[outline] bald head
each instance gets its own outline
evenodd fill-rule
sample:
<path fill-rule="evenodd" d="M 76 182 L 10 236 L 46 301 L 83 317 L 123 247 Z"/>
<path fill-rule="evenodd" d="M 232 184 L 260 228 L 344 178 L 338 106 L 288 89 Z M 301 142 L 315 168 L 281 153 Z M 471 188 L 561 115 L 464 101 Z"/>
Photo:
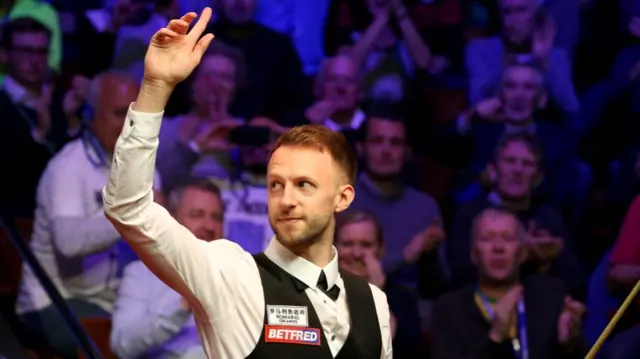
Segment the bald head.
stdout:
<path fill-rule="evenodd" d="M 337 110 L 350 110 L 356 107 L 359 93 L 359 78 L 358 74 L 359 70 L 352 58 L 346 54 L 339 54 L 334 57 L 324 60 L 317 78 L 317 86 L 316 97 L 320 100 L 329 101 L 335 104 Z"/>
<path fill-rule="evenodd" d="M 138 82 L 127 74 L 120 72 L 106 72 L 95 77 L 90 84 L 88 96 L 88 103 L 93 110 L 92 123 L 91 127 L 94 134 L 98 139 L 106 151 L 113 152 L 117 138 L 121 132 L 128 109 L 130 104 L 136 100 L 137 94 L 139 89 Z"/>

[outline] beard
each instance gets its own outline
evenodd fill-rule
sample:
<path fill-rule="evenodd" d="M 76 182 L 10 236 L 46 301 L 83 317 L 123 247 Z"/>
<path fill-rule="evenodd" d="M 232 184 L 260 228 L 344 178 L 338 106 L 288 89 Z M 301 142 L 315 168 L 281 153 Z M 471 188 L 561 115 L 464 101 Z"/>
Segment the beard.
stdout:
<path fill-rule="evenodd" d="M 291 223 L 279 222 L 270 218 L 270 224 L 272 229 L 275 234 L 278 241 L 286 247 L 290 249 L 294 249 L 298 247 L 305 247 L 320 241 L 330 225 L 331 215 L 329 218 L 321 217 L 316 217 L 312 219 L 304 218 Z"/>

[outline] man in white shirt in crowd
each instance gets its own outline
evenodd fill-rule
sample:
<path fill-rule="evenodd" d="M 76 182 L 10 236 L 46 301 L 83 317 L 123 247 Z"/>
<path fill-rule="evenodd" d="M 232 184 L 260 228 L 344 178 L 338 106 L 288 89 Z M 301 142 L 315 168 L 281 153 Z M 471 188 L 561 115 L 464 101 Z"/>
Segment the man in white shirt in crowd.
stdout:
<path fill-rule="evenodd" d="M 136 261 L 125 269 L 112 319 L 111 346 L 113 352 L 121 359 L 150 358 L 205 358 L 190 306 L 180 295 L 161 281 L 142 262 Z M 169 196 L 168 208 L 176 220 L 201 240 L 208 242 L 221 238 L 224 210 L 219 188 L 206 179 L 193 179 L 173 190 Z"/>
<path fill-rule="evenodd" d="M 267 169 L 269 218 L 276 235 L 264 253 L 253 256 L 234 243 L 223 239 L 210 242 L 202 241 L 180 224 L 163 208 L 153 202 L 153 171 L 163 111 L 175 86 L 192 72 L 213 38 L 212 33 L 201 37 L 211 16 L 211 9 L 206 7 L 197 23 L 188 31 L 197 14 L 191 13 L 173 21 L 154 35 L 146 54 L 144 79 L 136 102 L 132 104 L 119 139 L 109 181 L 103 193 L 105 214 L 153 273 L 182 296 L 192 309 L 206 355 L 210 358 L 251 358 L 392 359 L 390 317 L 386 297 L 379 289 L 352 274 L 339 272 L 336 249 L 332 245 L 335 226 L 334 214 L 344 211 L 352 201 L 355 193 L 353 187 L 357 170 L 356 160 L 344 137 L 321 126 L 296 127 L 284 134 L 276 144 Z"/>
<path fill-rule="evenodd" d="M 81 318 L 89 316 L 105 316 L 112 311 L 123 266 L 135 256 L 103 214 L 102 207 L 101 190 L 107 181 L 112 154 L 130 102 L 134 100 L 139 88 L 137 82 L 121 73 L 112 72 L 98 75 L 91 84 L 88 98 L 93 111 L 91 122 L 81 137 L 67 144 L 49 163 L 40 180 L 37 192 L 34 230 L 30 246 L 32 251 L 75 315 Z M 73 334 L 29 266 L 25 264 L 23 268 L 23 277 L 17 301 L 17 313 L 24 329 L 30 337 L 43 342 L 62 357 L 76 357 L 78 344 Z"/>
<path fill-rule="evenodd" d="M 359 105 L 363 95 L 360 84 L 362 80 L 359 75 L 358 66 L 349 55 L 341 54 L 331 58 L 325 59 L 322 64 L 316 80 L 315 90 L 316 102 L 305 111 L 305 118 L 313 124 L 322 124 L 334 131 L 357 130 L 364 122 L 366 117 L 364 112 L 360 109 Z"/>

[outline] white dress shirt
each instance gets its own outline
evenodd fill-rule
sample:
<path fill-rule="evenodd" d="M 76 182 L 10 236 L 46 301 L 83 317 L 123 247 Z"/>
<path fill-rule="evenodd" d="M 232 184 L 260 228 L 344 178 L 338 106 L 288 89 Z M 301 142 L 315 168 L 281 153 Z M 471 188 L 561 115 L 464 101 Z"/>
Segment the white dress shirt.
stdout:
<path fill-rule="evenodd" d="M 257 265 L 252 255 L 233 242 L 222 239 L 207 243 L 198 239 L 187 229 L 181 225 L 162 207 L 154 203 L 152 187 L 154 163 L 163 113 L 140 113 L 130 109 L 121 135 L 117 144 L 109 181 L 103 193 L 105 213 L 117 229 L 138 254 L 140 258 L 158 277 L 188 300 L 193 310 L 205 352 L 209 358 L 231 359 L 244 358 L 252 352 L 258 343 L 264 325 L 265 303 L 261 279 Z M 350 319 L 343 282 L 338 270 L 337 254 L 334 247 L 334 259 L 324 268 L 329 287 L 335 284 L 342 288 L 339 298 L 334 302 L 315 287 L 322 269 L 290 252 L 273 239 L 264 253 L 277 265 L 309 286 L 306 292 L 322 324 L 326 338 L 333 338 L 328 343 L 334 358 L 345 342 L 350 328 Z M 382 337 L 381 359 L 391 359 L 392 355 L 389 309 L 383 292 L 371 285 Z"/>
<path fill-rule="evenodd" d="M 127 258 L 135 257 L 119 234 L 105 218 L 102 209 L 102 189 L 107 182 L 109 173 L 110 158 L 98 149 L 86 145 L 83 137 L 69 143 L 49 162 L 40 179 L 36 196 L 37 207 L 35 212 L 33 233 L 29 245 L 41 265 L 64 298 L 79 298 L 98 305 L 106 311 L 111 312 L 115 300 L 122 270 Z M 17 312 L 22 313 L 43 309 L 51 304 L 50 299 L 29 266 L 24 264 L 21 284 L 17 300 Z M 153 168 L 150 176 L 153 182 L 154 173 Z M 155 183 L 159 187 L 159 178 Z"/>

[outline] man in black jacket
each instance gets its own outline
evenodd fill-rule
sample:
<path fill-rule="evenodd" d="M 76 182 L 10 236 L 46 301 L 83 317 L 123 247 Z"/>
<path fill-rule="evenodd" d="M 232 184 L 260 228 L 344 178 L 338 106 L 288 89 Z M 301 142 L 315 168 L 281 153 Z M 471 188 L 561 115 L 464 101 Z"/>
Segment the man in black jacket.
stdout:
<path fill-rule="evenodd" d="M 532 359 L 575 358 L 584 358 L 587 349 L 580 333 L 581 318 L 585 310 L 584 306 L 570 297 L 563 283 L 556 279 L 541 277 L 531 277 L 521 281 L 520 268 L 527 255 L 524 244 L 524 229 L 514 214 L 506 210 L 489 208 L 483 211 L 474 219 L 471 257 L 480 272 L 477 283 L 441 297 L 434 305 L 432 326 L 433 330 L 432 353 L 434 359 L 477 359 L 528 358 Z"/>

